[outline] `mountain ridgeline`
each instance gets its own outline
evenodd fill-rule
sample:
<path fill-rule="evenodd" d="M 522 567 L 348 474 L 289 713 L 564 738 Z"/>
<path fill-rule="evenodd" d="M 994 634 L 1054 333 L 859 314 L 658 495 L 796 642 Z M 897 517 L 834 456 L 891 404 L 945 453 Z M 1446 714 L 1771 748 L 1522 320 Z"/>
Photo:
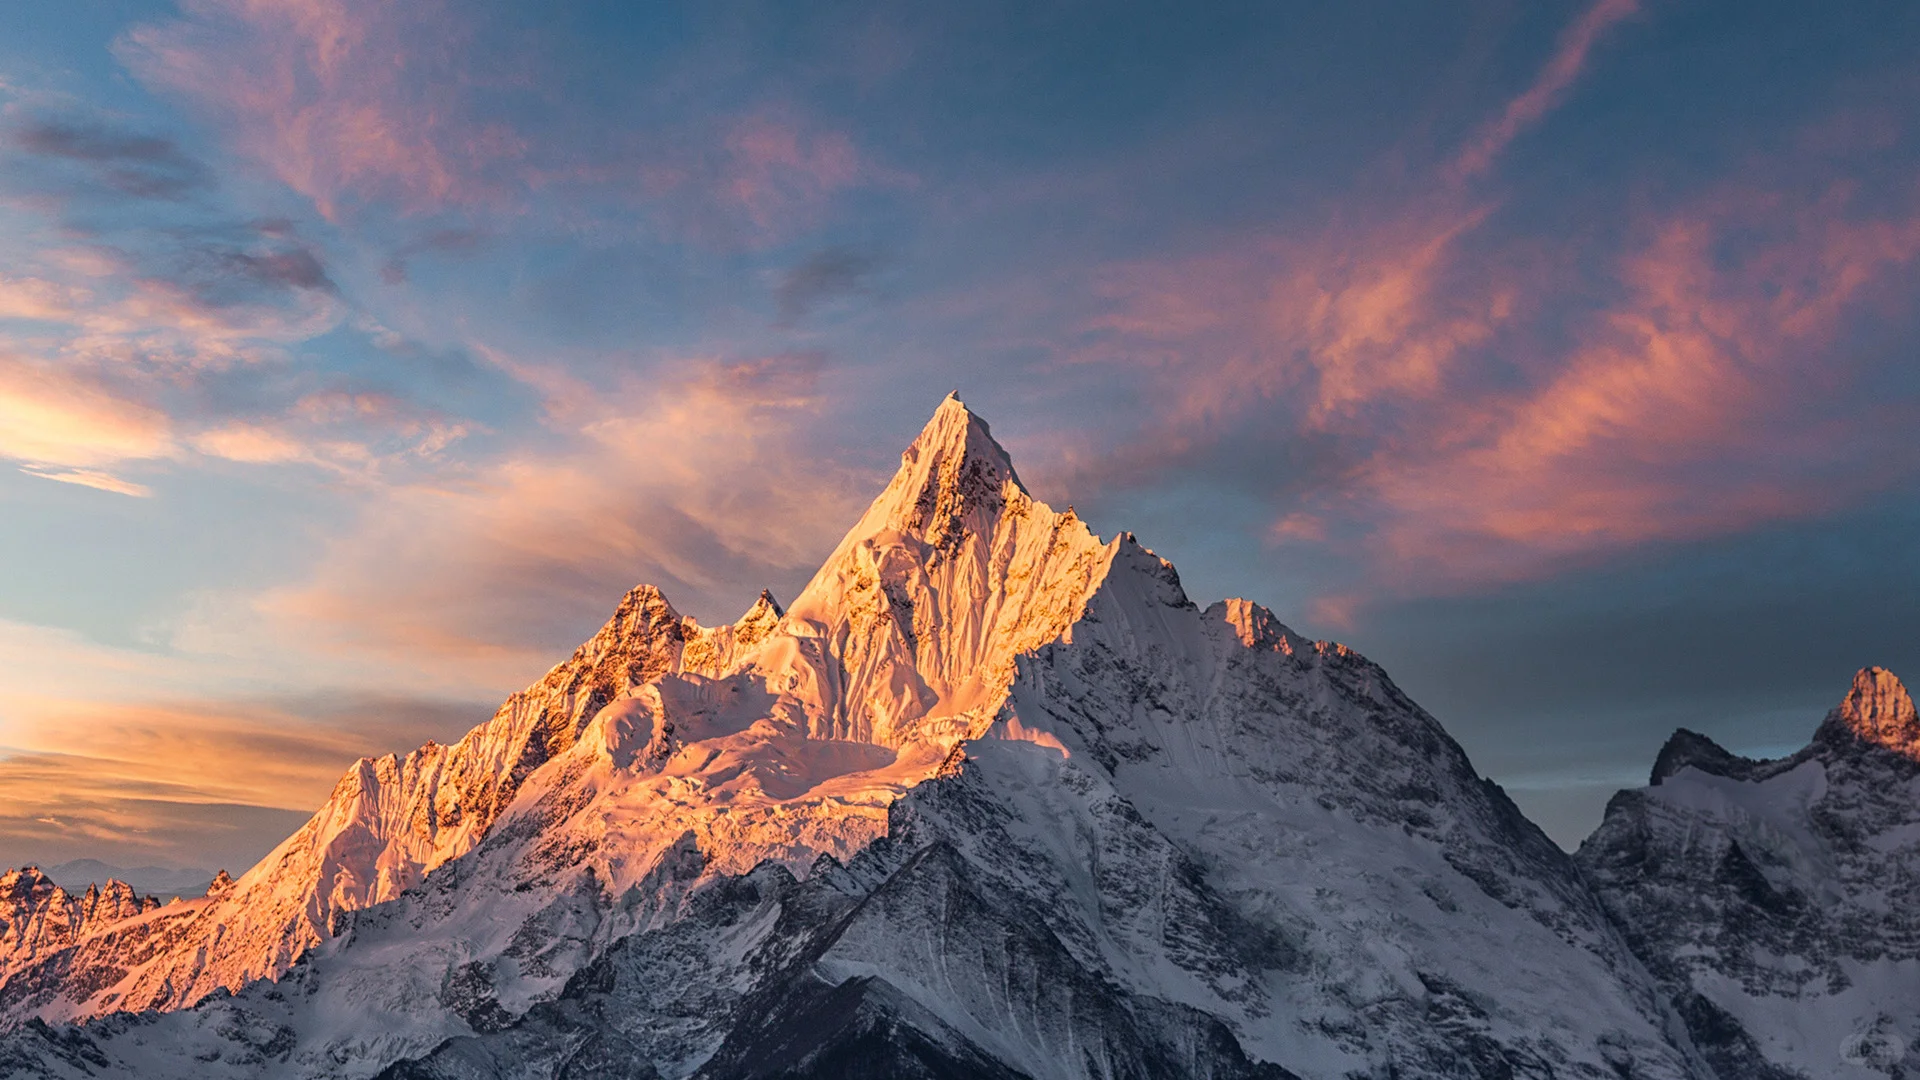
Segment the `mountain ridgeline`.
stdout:
<path fill-rule="evenodd" d="M 1255 603 L 1193 604 L 1171 565 L 1124 533 L 1109 540 L 1031 497 L 985 423 L 950 397 L 903 455 L 901 469 L 787 609 L 764 593 L 735 624 L 704 628 L 643 585 L 585 645 L 455 744 L 357 762 L 309 822 L 240 878 L 163 906 L 115 885 L 78 898 L 30 869 L 0 879 L 0 1077 L 634 1080 L 1077 1080 L 1748 1079 L 1919 1076 L 1920 918 L 1909 904 L 1920 868 L 1920 720 L 1894 677 L 1870 668 L 1802 753 L 1751 762 L 1683 731 L 1661 753 L 1649 788 L 1622 793 L 1575 857 L 1553 845 L 1380 668 L 1344 646 L 1300 637 Z"/>

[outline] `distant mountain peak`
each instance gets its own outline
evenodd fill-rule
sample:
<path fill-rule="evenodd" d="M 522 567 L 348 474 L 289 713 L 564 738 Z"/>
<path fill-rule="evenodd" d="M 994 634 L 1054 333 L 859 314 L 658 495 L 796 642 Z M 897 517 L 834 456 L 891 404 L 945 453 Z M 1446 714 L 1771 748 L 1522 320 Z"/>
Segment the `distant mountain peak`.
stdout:
<path fill-rule="evenodd" d="M 1861 669 L 1855 676 L 1847 697 L 1826 717 L 1816 741 L 1831 743 L 1837 739 L 1849 739 L 1895 751 L 1907 757 L 1920 759 L 1920 720 L 1910 693 L 1898 677 L 1888 669 L 1875 666 Z"/>

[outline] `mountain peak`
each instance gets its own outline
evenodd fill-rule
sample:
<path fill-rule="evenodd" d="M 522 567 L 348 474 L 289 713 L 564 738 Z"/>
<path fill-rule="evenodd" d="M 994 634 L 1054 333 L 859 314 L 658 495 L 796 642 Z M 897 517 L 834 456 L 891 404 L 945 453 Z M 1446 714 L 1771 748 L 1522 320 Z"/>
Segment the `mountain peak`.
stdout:
<path fill-rule="evenodd" d="M 995 440 L 986 421 L 971 411 L 956 394 L 949 394 L 903 454 L 901 468 L 867 515 L 871 520 L 877 511 L 884 514 L 884 526 L 917 536 L 937 546 L 970 531 L 978 532 L 1000 513 L 1010 497 L 1025 498 L 1027 494 L 1005 449 Z"/>
<path fill-rule="evenodd" d="M 1890 749 L 1909 757 L 1920 758 L 1920 718 L 1908 690 L 1891 670 L 1876 666 L 1861 669 L 1855 676 L 1847 697 L 1827 717 L 1820 734 L 1830 740 L 1836 736 L 1845 735 L 1861 742 Z"/>

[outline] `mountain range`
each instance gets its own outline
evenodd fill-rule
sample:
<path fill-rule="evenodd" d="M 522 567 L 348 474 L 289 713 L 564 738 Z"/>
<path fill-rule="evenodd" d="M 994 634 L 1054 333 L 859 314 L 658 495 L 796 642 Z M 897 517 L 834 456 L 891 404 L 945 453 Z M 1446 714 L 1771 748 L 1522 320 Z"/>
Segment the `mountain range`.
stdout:
<path fill-rule="evenodd" d="M 1751 761 L 1682 731 L 1660 752 L 1648 787 L 1618 794 L 1596 833 L 1572 856 L 1553 844 L 1382 669 L 1343 645 L 1306 639 L 1245 599 L 1196 605 L 1172 565 L 1125 533 L 1106 540 L 1031 496 L 984 422 L 950 396 L 903 455 L 899 471 L 788 608 L 764 592 L 734 624 L 701 627 L 649 585 L 632 590 L 591 640 L 456 743 L 356 762 L 308 823 L 237 880 L 220 874 L 204 895 L 160 905 L 118 881 L 77 896 L 31 868 L 0 879 L 0 1076 L 470 1078 L 1079 1080 L 1083 1078 L 1769 1080 L 1920 1075 L 1920 917 L 1907 909 L 1920 863 L 1920 719 L 1892 674 L 1868 668 L 1798 755 Z"/>

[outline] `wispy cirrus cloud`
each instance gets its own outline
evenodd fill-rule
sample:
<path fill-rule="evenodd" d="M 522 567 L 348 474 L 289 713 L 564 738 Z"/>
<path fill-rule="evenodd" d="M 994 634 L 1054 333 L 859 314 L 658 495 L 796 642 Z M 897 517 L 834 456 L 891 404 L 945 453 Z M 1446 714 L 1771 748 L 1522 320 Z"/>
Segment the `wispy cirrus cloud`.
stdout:
<path fill-rule="evenodd" d="M 1920 399 L 1863 394 L 1889 359 L 1849 343 L 1858 315 L 1911 306 L 1898 284 L 1920 256 L 1920 198 L 1879 206 L 1837 181 L 1818 194 L 1726 188 L 1643 223 L 1607 278 L 1611 298 L 1601 299 L 1541 263 L 1532 241 L 1506 254 L 1482 241 L 1470 258 L 1453 249 L 1473 220 L 1399 233 L 1364 230 L 1330 256 L 1325 241 L 1271 241 L 1173 264 L 1125 266 L 1107 280 L 1112 310 L 1096 318 L 1086 360 L 1136 363 L 1160 390 L 1160 419 L 1202 457 L 1261 414 L 1268 437 L 1329 441 L 1340 463 L 1275 519 L 1274 542 L 1359 544 L 1392 589 L 1449 589 L 1534 576 L 1652 542 L 1692 539 L 1840 509 L 1920 475 L 1903 433 L 1920 417 Z"/>
<path fill-rule="evenodd" d="M 1571 348 L 1532 365 L 1526 388 L 1507 392 L 1482 382 L 1476 397 L 1434 403 L 1431 451 L 1407 444 L 1372 459 L 1362 474 L 1387 515 L 1376 541 L 1398 561 L 1446 567 L 1469 580 L 1536 572 L 1560 558 L 1610 552 L 1652 540 L 1688 539 L 1835 510 L 1920 474 L 1920 458 L 1893 434 L 1920 418 L 1920 401 L 1864 398 L 1861 389 L 1883 357 L 1850 354 L 1847 316 L 1920 254 L 1920 206 L 1891 217 L 1860 213 L 1841 195 L 1797 205 L 1780 195 L 1737 194 L 1653 224 L 1645 244 L 1623 257 L 1618 275 L 1627 295 L 1582 322 Z"/>
<path fill-rule="evenodd" d="M 464 62 L 471 39 L 459 14 L 439 0 L 402 5 L 323 0 L 259 3 L 248 0 L 187 0 L 180 18 L 136 27 L 117 45 L 122 59 L 147 83 L 181 96 L 213 116 L 245 153 L 266 165 L 283 183 L 311 199 L 327 218 L 338 217 L 349 200 L 389 200 L 416 211 L 461 204 L 498 204 L 508 198 L 511 167 L 525 160 L 527 142 L 507 124 L 483 120 L 466 97 L 482 81 L 510 87 L 512 72 Z"/>
<path fill-rule="evenodd" d="M 598 122 L 589 106 L 558 107 L 542 84 L 563 77 L 520 31 L 440 0 L 399 6 L 362 0 L 314 0 L 269 4 L 240 0 L 188 0 L 178 18 L 136 26 L 121 39 L 116 52 L 144 83 L 184 101 L 212 121 L 240 154 L 259 163 L 337 224 L 374 207 L 420 218 L 449 213 L 473 220 L 525 223 L 538 218 L 555 227 L 633 230 L 637 224 L 716 246 L 764 248 L 814 229 L 834 198 L 852 189 L 911 187 L 912 176 L 878 163 L 844 130 L 786 99 L 747 98 L 711 111 L 661 110 L 658 94 Z M 425 246 L 397 254 L 385 267 L 389 280 L 404 280 L 406 255 L 447 248 L 433 242 L 472 234 L 465 227 L 432 231 Z"/>
<path fill-rule="evenodd" d="M 1490 170 L 1497 158 L 1525 129 L 1542 121 L 1564 98 L 1585 70 L 1591 52 L 1609 29 L 1639 13 L 1639 0 L 1597 0 L 1564 32 L 1556 52 L 1526 91 L 1509 101 L 1497 117 L 1485 124 L 1447 167 L 1447 178 L 1455 182 L 1471 179 Z"/>

